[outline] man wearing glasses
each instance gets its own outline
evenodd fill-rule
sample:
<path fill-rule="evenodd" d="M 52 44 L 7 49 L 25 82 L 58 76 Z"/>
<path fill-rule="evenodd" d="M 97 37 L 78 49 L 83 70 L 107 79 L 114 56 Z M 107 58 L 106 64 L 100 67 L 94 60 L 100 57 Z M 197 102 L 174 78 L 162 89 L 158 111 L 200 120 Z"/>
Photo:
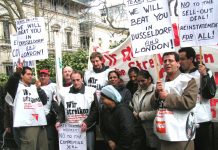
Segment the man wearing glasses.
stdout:
<path fill-rule="evenodd" d="M 197 92 L 198 94 L 197 85 L 195 80 L 191 75 L 181 73 L 179 69 L 180 64 L 179 63 L 179 55 L 175 52 L 168 52 L 163 54 L 163 61 L 164 69 L 166 73 L 165 84 L 161 81 L 157 81 L 156 88 L 155 92 L 151 99 L 151 104 L 154 109 L 158 109 L 154 122 L 154 131 L 156 135 L 157 135 L 161 142 L 161 150 L 194 150 L 194 146 L 193 137 L 189 132 L 187 134 L 187 124 L 191 123 L 187 120 L 190 120 L 188 116 L 192 116 L 194 110 L 192 109 L 196 106 Z M 190 132 L 194 134 L 194 131 Z M 194 122 L 193 125 L 194 128 Z"/>

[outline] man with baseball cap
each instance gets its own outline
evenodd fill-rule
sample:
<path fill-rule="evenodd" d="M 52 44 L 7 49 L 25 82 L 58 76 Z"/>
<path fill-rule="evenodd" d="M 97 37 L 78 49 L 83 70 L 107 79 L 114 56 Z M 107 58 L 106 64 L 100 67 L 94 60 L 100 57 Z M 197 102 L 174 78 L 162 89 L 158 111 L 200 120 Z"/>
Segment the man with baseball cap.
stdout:
<path fill-rule="evenodd" d="M 51 100 L 53 100 L 53 96 L 56 92 L 56 84 L 51 82 L 50 77 L 50 73 L 48 69 L 43 69 L 39 71 L 39 79 L 41 83 L 41 87 L 45 92 L 47 96 L 47 103 L 48 104 L 44 105 L 44 110 L 46 115 L 47 123 L 46 129 L 47 133 L 48 143 L 49 150 L 57 150 L 58 148 L 58 134 L 55 128 L 56 118 L 56 114 L 57 110 L 53 109 L 56 107 L 54 107 L 55 103 Z"/>

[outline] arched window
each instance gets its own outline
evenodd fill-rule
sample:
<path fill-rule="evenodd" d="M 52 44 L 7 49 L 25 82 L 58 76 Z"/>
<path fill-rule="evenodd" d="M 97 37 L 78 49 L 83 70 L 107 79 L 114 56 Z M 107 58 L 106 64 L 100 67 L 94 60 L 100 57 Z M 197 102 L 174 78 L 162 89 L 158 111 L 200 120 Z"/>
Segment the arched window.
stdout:
<path fill-rule="evenodd" d="M 61 27 L 59 24 L 55 24 L 51 26 L 52 32 L 59 32 Z"/>
<path fill-rule="evenodd" d="M 51 47 L 55 46 L 53 45 L 55 41 L 54 36 L 54 35 L 55 32 L 59 32 L 61 27 L 59 24 L 55 24 L 51 26 L 51 35 L 50 33 L 51 36 L 49 38 L 50 43 L 48 44 L 51 44 Z"/>

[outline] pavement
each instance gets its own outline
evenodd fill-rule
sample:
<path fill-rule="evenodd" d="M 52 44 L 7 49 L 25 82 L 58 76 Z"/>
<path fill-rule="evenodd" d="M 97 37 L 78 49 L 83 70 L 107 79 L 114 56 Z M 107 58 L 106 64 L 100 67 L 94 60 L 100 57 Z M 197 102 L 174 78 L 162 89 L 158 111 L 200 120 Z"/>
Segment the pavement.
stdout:
<path fill-rule="evenodd" d="M 0 142 L 0 150 L 18 150 L 15 143 L 13 139 L 14 138 L 10 136 L 12 135 L 8 136 L 7 136 L 5 144 L 5 147 L 3 148 L 1 148 L 2 144 L 2 137 L 1 135 Z M 210 134 L 212 137 L 213 141 L 212 142 L 214 143 L 211 143 L 213 148 L 212 150 L 218 150 L 218 121 L 217 123 L 213 123 L 214 127 L 213 125 L 212 129 L 210 133 L 212 134 Z M 97 141 L 96 144 L 96 150 L 106 150 L 105 143 L 101 140 L 99 141 Z"/>

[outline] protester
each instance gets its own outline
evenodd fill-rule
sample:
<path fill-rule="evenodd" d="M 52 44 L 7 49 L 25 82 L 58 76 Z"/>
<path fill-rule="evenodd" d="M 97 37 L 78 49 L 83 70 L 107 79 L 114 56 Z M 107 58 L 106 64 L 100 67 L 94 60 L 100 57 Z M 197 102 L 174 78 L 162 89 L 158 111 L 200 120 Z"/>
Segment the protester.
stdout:
<path fill-rule="evenodd" d="M 84 81 L 87 86 L 90 86 L 96 88 L 98 91 L 107 84 L 108 80 L 108 72 L 111 71 L 107 65 L 106 67 L 103 63 L 103 57 L 101 53 L 97 52 L 93 52 L 90 57 L 90 60 L 93 66 L 94 67 L 90 70 L 87 70 L 85 73 L 84 77 Z"/>
<path fill-rule="evenodd" d="M 194 146 L 193 137 L 194 131 L 191 129 L 195 128 L 193 108 L 194 108 L 196 104 L 197 96 L 198 91 L 196 82 L 194 78 L 188 74 L 184 74 L 179 71 L 179 55 L 175 52 L 168 52 L 163 54 L 163 61 L 164 69 L 166 73 L 165 84 L 161 81 L 157 81 L 155 92 L 151 99 L 151 104 L 153 108 L 158 110 L 154 123 L 154 130 L 156 134 L 160 140 L 161 144 L 161 150 L 194 150 Z"/>
<path fill-rule="evenodd" d="M 45 126 L 47 124 L 44 110 L 43 105 L 47 104 L 47 97 L 44 91 L 40 88 L 41 84 L 40 81 L 36 81 L 35 85 L 31 84 L 32 82 L 32 69 L 28 67 L 23 67 L 21 63 L 19 63 L 16 71 L 9 79 L 6 85 L 7 94 L 5 99 L 8 104 L 13 107 L 13 126 L 17 131 L 17 137 L 19 141 L 19 146 L 21 150 L 48 150 L 48 145 L 47 138 Z"/>
<path fill-rule="evenodd" d="M 64 81 L 63 85 L 64 87 L 68 87 L 72 86 L 71 74 L 73 71 L 73 70 L 70 66 L 66 66 L 63 70 L 63 77 Z"/>
<path fill-rule="evenodd" d="M 202 64 L 197 64 L 196 59 L 196 54 L 193 48 L 191 47 L 184 47 L 179 50 L 180 62 L 180 68 L 182 72 L 187 73 L 193 76 L 195 79 L 197 83 L 199 91 L 198 93 L 199 93 L 196 106 L 196 112 L 197 122 L 200 126 L 196 130 L 196 134 L 194 142 L 195 144 L 195 150 L 209 150 L 213 147 L 211 147 L 212 143 L 211 136 L 209 136 L 210 131 L 211 127 L 211 119 L 212 121 L 211 114 L 210 103 L 209 99 L 213 98 L 215 96 L 216 92 L 216 86 L 214 78 L 211 71 Z"/>
<path fill-rule="evenodd" d="M 64 109 L 63 111 L 59 111 L 58 118 L 59 118 L 57 124 L 56 122 L 56 126 L 57 130 L 59 128 L 61 123 L 66 122 L 72 124 L 76 124 L 80 125 L 87 116 L 89 113 L 92 102 L 96 99 L 95 90 L 95 88 L 86 86 L 83 83 L 83 76 L 81 72 L 77 71 L 73 71 L 71 75 L 71 78 L 73 85 L 70 89 L 69 93 L 63 93 L 65 94 L 60 93 L 61 103 L 63 105 Z M 90 150 L 94 150 L 94 144 L 95 140 L 94 131 L 95 128 L 89 128 L 86 133 L 87 141 L 87 149 Z M 74 106 L 72 105 L 69 107 L 68 103 L 72 103 L 77 104 Z M 69 113 L 78 110 L 82 110 L 75 113 Z"/>
<path fill-rule="evenodd" d="M 92 64 L 93 68 L 89 70 L 86 70 L 84 76 L 84 81 L 85 85 L 92 87 L 94 87 L 96 89 L 96 93 L 98 101 L 101 106 L 103 104 L 100 104 L 100 91 L 106 84 L 107 86 L 108 80 L 108 72 L 112 70 L 107 66 L 106 67 L 103 63 L 103 55 L 99 52 L 93 52 L 90 56 L 90 60 Z M 99 128 L 97 125 L 96 135 L 100 138 L 102 138 L 100 133 L 99 132 Z M 91 123 L 93 123 L 98 124 L 98 120 L 93 120 L 95 121 Z M 99 116 L 91 115 L 96 119 L 98 119 L 94 117 L 98 117 Z M 100 106 L 95 106 L 98 107 Z"/>
<path fill-rule="evenodd" d="M 134 95 L 134 94 L 138 88 L 137 77 L 139 70 L 137 67 L 132 67 L 128 70 L 128 74 L 129 78 L 130 79 L 126 85 L 126 88 L 130 90 L 131 94 Z"/>
<path fill-rule="evenodd" d="M 117 89 L 121 96 L 122 97 L 121 102 L 126 103 L 124 104 L 129 105 L 130 100 L 131 102 L 132 96 L 130 92 L 125 86 L 123 81 L 120 77 L 119 73 L 117 71 L 113 70 L 112 72 L 111 70 L 108 74 L 108 79 L 109 83 L 108 81 L 109 84 L 114 86 Z"/>
<path fill-rule="evenodd" d="M 132 103 L 130 103 L 130 105 L 133 109 L 133 113 L 135 117 L 142 126 L 144 129 L 146 133 L 146 143 L 147 147 L 146 150 L 154 150 L 159 148 L 159 140 L 153 131 L 153 122 L 156 115 L 156 111 L 151 108 L 150 102 L 151 96 L 154 94 L 155 90 L 155 86 L 153 83 L 153 79 L 149 72 L 144 70 L 140 70 L 137 77 L 137 81 L 139 85 L 139 89 L 137 90 L 133 96 Z"/>
<path fill-rule="evenodd" d="M 54 100 L 53 102 L 53 97 L 56 92 L 56 84 L 51 82 L 50 77 L 50 75 L 49 70 L 45 69 L 43 69 L 39 71 L 39 79 L 41 83 L 41 87 L 45 92 L 47 96 L 47 104 L 43 106 L 45 111 L 47 122 L 46 130 L 47 132 L 48 144 L 49 150 L 58 150 L 59 145 L 58 144 L 58 134 L 56 128 L 55 130 L 55 126 L 57 115 L 57 108 L 54 106 L 55 104 Z"/>
<path fill-rule="evenodd" d="M 109 122 L 107 126 L 105 126 L 105 130 L 107 137 L 105 137 L 106 142 L 110 150 L 130 150 L 134 149 L 134 139 L 136 139 L 135 130 L 135 124 L 134 117 L 131 111 L 125 104 L 121 103 L 120 103 L 122 98 L 118 91 L 111 85 L 106 85 L 108 86 L 103 87 L 101 91 L 101 98 L 102 102 L 106 108 L 107 107 L 110 110 L 111 114 L 108 119 L 109 119 Z M 89 119 L 89 118 L 90 117 L 86 118 Z M 100 111 L 95 111 L 98 112 Z M 97 116 L 99 115 L 94 115 Z"/>

